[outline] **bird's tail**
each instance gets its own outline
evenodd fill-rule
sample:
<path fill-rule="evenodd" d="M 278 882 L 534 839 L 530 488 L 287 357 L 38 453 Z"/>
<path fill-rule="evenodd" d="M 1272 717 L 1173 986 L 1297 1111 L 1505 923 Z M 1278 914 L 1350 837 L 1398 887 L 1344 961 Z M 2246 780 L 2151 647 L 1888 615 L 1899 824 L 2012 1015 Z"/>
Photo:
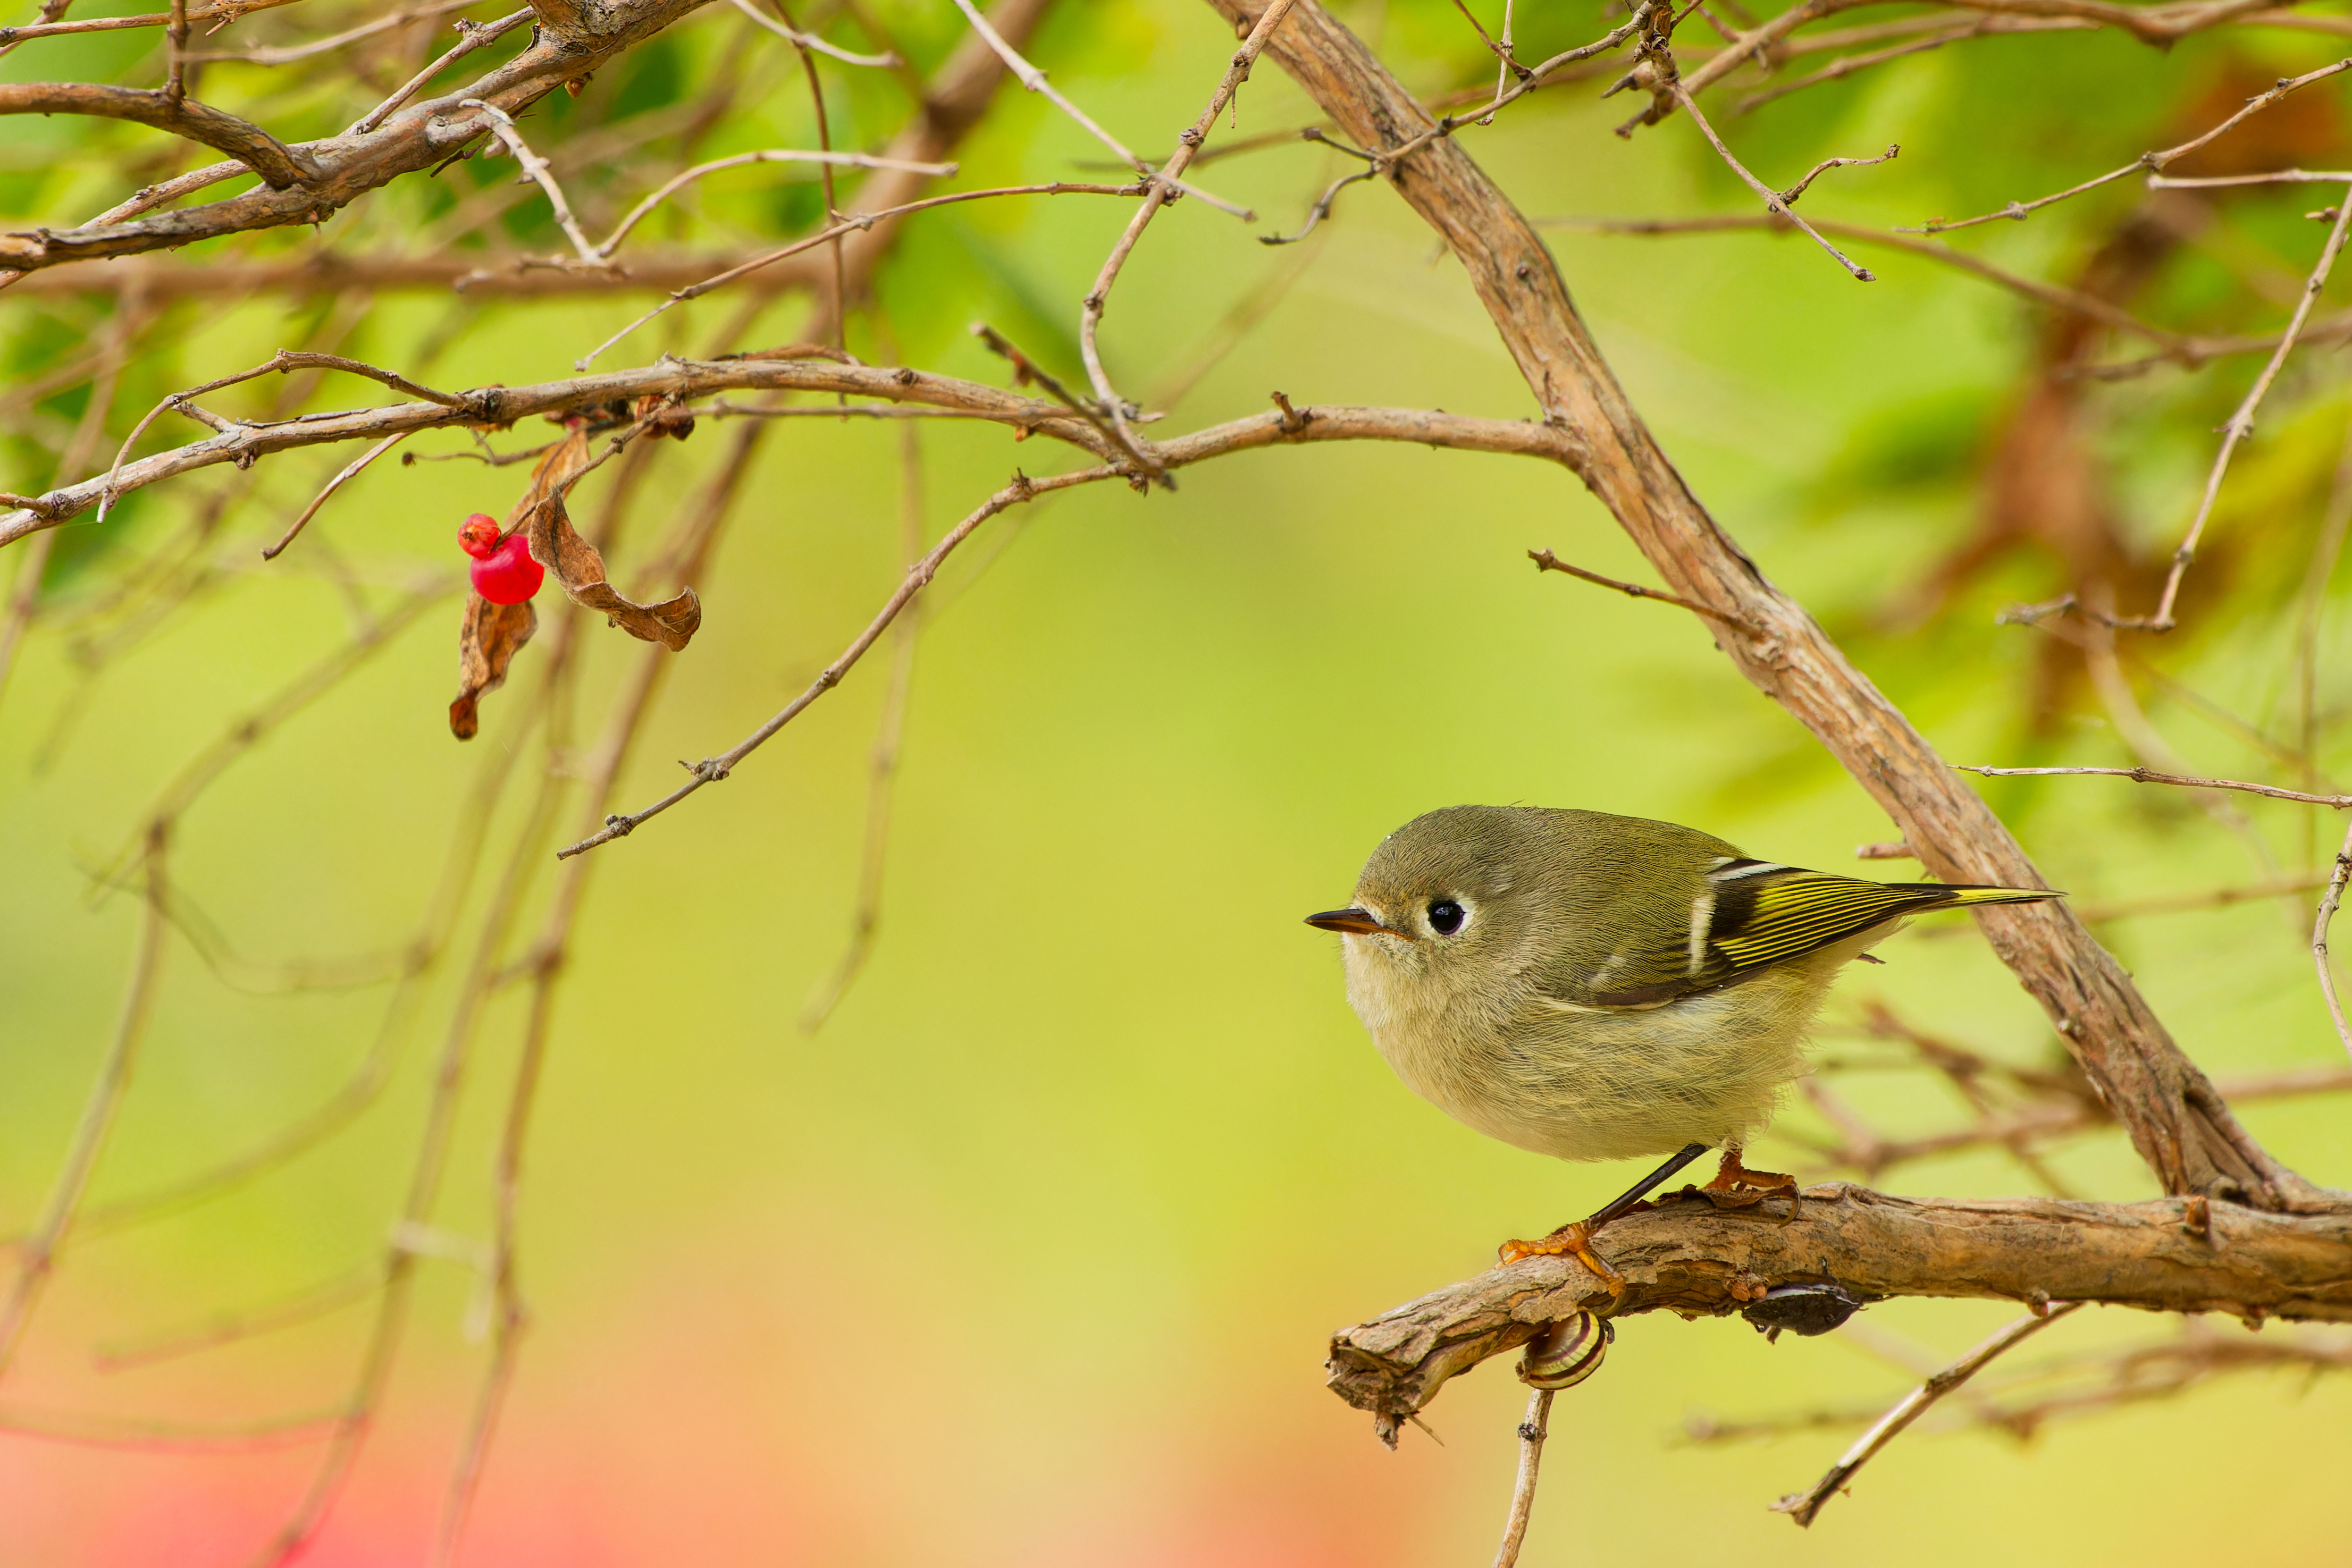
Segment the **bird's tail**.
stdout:
<path fill-rule="evenodd" d="M 1962 907 L 1979 905 L 2040 902 L 2066 897 L 2064 893 L 2047 890 L 2031 890 L 1988 885 L 1922 883 L 1911 887 L 1921 894 L 1940 894 L 1934 907 Z"/>

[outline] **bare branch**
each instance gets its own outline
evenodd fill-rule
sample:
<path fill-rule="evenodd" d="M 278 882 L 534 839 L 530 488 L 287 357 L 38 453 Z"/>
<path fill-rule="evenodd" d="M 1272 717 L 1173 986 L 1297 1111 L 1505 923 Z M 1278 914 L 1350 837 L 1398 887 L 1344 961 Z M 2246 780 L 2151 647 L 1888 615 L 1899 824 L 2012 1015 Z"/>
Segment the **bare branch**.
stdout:
<path fill-rule="evenodd" d="M 241 62 L 274 67 L 310 58 L 416 21 L 438 17 L 470 6 L 478 0 L 436 0 L 432 4 L 398 10 L 334 35 L 296 46 L 265 47 L 241 51 L 189 52 L 182 57 L 190 62 Z M 190 19 L 198 19 L 200 12 L 190 11 Z M 250 7 L 238 6 L 239 13 Z"/>
<path fill-rule="evenodd" d="M 58 1174 L 31 1232 L 19 1248 L 18 1271 L 0 1306 L 0 1371 L 13 1359 L 55 1264 L 56 1255 L 74 1222 L 126 1092 L 152 1010 L 167 926 L 161 891 L 166 836 L 160 829 L 149 835 L 142 856 L 145 883 L 137 945 L 113 1036 Z"/>
<path fill-rule="evenodd" d="M 547 194 L 558 224 L 573 244 L 581 263 L 593 267 L 602 264 L 604 254 L 591 245 L 574 219 L 562 190 L 552 175 L 548 162 L 532 152 L 504 110 L 479 99 L 462 99 L 458 107 L 478 110 L 490 118 L 494 135 L 515 157 L 527 176 Z"/>
<path fill-rule="evenodd" d="M 263 547 L 260 552 L 264 559 L 273 559 L 293 542 L 330 498 L 345 484 L 394 447 L 407 438 L 411 432 L 399 432 L 382 439 L 336 474 L 275 543 Z"/>
<path fill-rule="evenodd" d="M 1191 163 L 1274 33 L 1286 16 L 1295 0 L 1272 0 L 1231 58 L 1228 68 L 1196 122 L 1179 137 L 1179 144 L 1161 168 L 1161 172 L 1106 259 L 1083 303 L 1079 327 L 1080 355 L 1098 402 L 1118 444 L 1163 485 L 1169 482 L 1147 447 L 1129 427 L 1123 401 L 1112 385 L 1099 352 L 1098 330 L 1109 297 L 1127 259 L 1178 183 L 1176 179 Z M 958 1 L 978 21 L 967 0 Z"/>
<path fill-rule="evenodd" d="M 593 248 L 596 257 L 609 257 L 637 224 L 677 191 L 712 172 L 737 167 L 771 162 L 803 162 L 900 171 L 929 177 L 951 177 L 960 171 L 956 163 L 921 162 L 854 152 L 772 149 L 739 154 L 698 164 L 677 174 L 642 200 L 616 225 L 612 234 Z"/>
<path fill-rule="evenodd" d="M 2173 774 L 2142 767 L 2126 768 L 2098 767 L 2000 768 L 1978 765 L 1949 764 L 1954 769 L 1992 777 L 2093 776 L 2130 778 L 2136 781 L 2196 789 L 2242 791 L 2273 799 L 2340 810 L 2352 808 L 2352 796 L 2312 794 L 2249 782 Z"/>
<path fill-rule="evenodd" d="M 2336 855 L 2333 871 L 2315 918 L 2311 945 L 2321 989 L 2336 1032 L 2348 1053 L 2352 1053 L 2352 1030 L 2337 993 L 2329 956 L 2327 938 L 2330 925 L 2343 895 L 2348 876 L 2352 878 L 2352 827 L 2348 827 L 2345 841 Z"/>
<path fill-rule="evenodd" d="M 2158 174 L 2172 162 L 2205 146 L 2294 91 L 2352 68 L 2351 57 L 2292 78 L 2284 78 L 2207 131 L 2176 147 L 2143 154 L 2138 160 L 2059 192 L 2027 202 L 2012 202 L 2000 211 L 1953 222 L 1934 218 L 1914 232 L 1928 234 L 1950 232 L 2000 220 L 2021 221 L 2033 212 L 2137 173 Z"/>
<path fill-rule="evenodd" d="M 425 67 L 352 127 L 350 134 L 364 134 L 373 131 L 429 82 L 464 57 L 489 45 L 535 15 L 529 7 L 488 24 L 476 25 L 462 20 L 457 25 L 462 41 Z"/>
<path fill-rule="evenodd" d="M 1437 1291 L 1334 1336 L 1327 1368 L 1334 1393 L 1376 1417 L 1376 1428 L 1391 1439 L 1404 1419 L 1426 1407 L 1446 1381 L 1581 1310 L 1618 1319 L 1654 1310 L 1717 1316 L 1740 1311 L 1762 1288 L 1833 1281 L 1855 1298 L 1917 1296 L 2101 1302 L 2168 1312 L 2352 1322 L 2352 1289 L 2342 1263 L 2352 1245 L 2352 1215 L 2283 1216 L 2193 1197 L 2116 1205 L 2043 1199 L 1912 1199 L 1835 1183 L 1805 1188 L 1800 1218 L 1784 1225 L 1686 1197 L 1613 1223 L 1602 1235 L 1602 1252 L 1629 1281 L 1622 1297 L 1571 1259 L 1529 1259 Z"/>
<path fill-rule="evenodd" d="M 570 80 L 577 80 L 708 0 L 626 0 L 601 15 L 613 31 L 573 34 L 542 21 L 537 39 L 514 58 L 448 98 L 400 108 L 375 127 L 289 148 L 289 160 L 319 172 L 297 183 L 252 191 L 205 205 L 69 230 L 0 235 L 0 267 L 26 273 L 73 261 L 139 253 L 269 227 L 308 224 L 402 175 L 429 170 L 491 130 L 487 113 L 457 110 L 459 102 L 471 99 L 513 113 Z"/>
<path fill-rule="evenodd" d="M 1556 1392 L 1550 1388 L 1532 1387 L 1527 1413 L 1517 1430 L 1520 1446 L 1512 1499 L 1504 1531 L 1493 1568 L 1516 1568 L 1529 1521 L 1538 1481 L 1542 1448 L 1548 1437 L 1548 1419 Z"/>
<path fill-rule="evenodd" d="M 954 0 L 977 34 L 992 48 L 1025 89 L 1046 99 L 1148 182 L 1161 183 L 1247 222 L 1255 222 L 1255 213 L 1197 188 L 1167 172 L 1157 171 L 1119 141 L 1046 81 L 1045 73 L 1024 58 L 990 23 L 970 0 Z"/>
<path fill-rule="evenodd" d="M 0 114 L 76 114 L 129 120 L 161 130 L 232 155 L 275 191 L 318 185 L 323 171 L 308 150 L 290 148 L 259 127 L 214 108 L 170 93 L 93 83 L 0 83 Z M 21 265 L 5 246 L 0 246 L 0 264 Z M 44 244 L 55 238 L 43 230 L 38 238 Z"/>
<path fill-rule="evenodd" d="M 1746 625 L 1738 617 L 1728 612 L 1660 591 L 1607 577 L 1561 560 L 1548 549 L 1528 551 L 1528 558 L 1542 570 L 1559 571 L 1586 581 L 1636 598 L 1648 599 L 1672 604 L 1705 617 L 1733 625 Z"/>
<path fill-rule="evenodd" d="M 1787 1496 L 1771 1505 L 1774 1511 L 1790 1514 L 1800 1527 L 1809 1527 L 1822 1505 L 1850 1484 L 1852 1476 L 1937 1401 L 1953 1391 L 1998 1357 L 2055 1322 L 2081 1309 L 2087 1302 L 2073 1301 L 2051 1304 L 2004 1327 L 1950 1366 L 1934 1375 L 1888 1412 L 1807 1492 Z"/>
<path fill-rule="evenodd" d="M 719 288 L 773 263 L 833 242 L 853 232 L 863 230 L 884 219 L 964 202 L 1024 194 L 1090 194 L 1127 196 L 1142 194 L 1144 187 L 1129 185 L 1116 186 L 1057 182 L 1049 183 L 961 192 L 908 202 L 879 212 L 850 214 L 819 232 L 735 265 L 725 271 L 673 292 L 665 302 L 634 320 L 575 361 L 575 368 L 583 371 L 613 345 L 677 305 Z"/>
<path fill-rule="evenodd" d="M 1675 99 L 1681 104 L 1725 163 L 1764 201 L 1767 210 L 1775 216 L 1785 219 L 1811 237 L 1859 281 L 1873 282 L 1875 277 L 1836 248 L 1805 219 L 1794 214 L 1789 204 L 1821 170 L 1817 169 L 1785 195 L 1767 186 L 1737 160 L 1698 109 L 1687 89 L 1677 81 L 1672 89 Z M 1848 161 L 1843 162 L 1878 162 L 1883 160 Z"/>
<path fill-rule="evenodd" d="M 0 49 L 6 49 L 31 39 L 63 35 L 166 26 L 173 23 L 172 12 L 71 21 L 55 21 L 0 28 Z M 296 3 L 299 0 L 227 0 L 224 3 L 188 8 L 184 15 L 186 22 L 219 22 L 223 26 L 254 13 Z"/>
<path fill-rule="evenodd" d="M 1891 161 L 1899 156 L 1899 144 L 1891 144 L 1885 153 L 1869 158 L 1851 158 L 1838 157 L 1823 160 L 1789 189 L 1778 193 L 1784 204 L 1794 204 L 1821 174 L 1834 168 L 1871 166 Z"/>
<path fill-rule="evenodd" d="M 731 0 L 736 8 L 760 26 L 782 37 L 803 50 L 815 52 L 851 66 L 896 69 L 905 63 L 895 51 L 874 55 L 862 55 L 840 48 L 814 35 L 786 26 L 768 16 L 748 0 Z"/>

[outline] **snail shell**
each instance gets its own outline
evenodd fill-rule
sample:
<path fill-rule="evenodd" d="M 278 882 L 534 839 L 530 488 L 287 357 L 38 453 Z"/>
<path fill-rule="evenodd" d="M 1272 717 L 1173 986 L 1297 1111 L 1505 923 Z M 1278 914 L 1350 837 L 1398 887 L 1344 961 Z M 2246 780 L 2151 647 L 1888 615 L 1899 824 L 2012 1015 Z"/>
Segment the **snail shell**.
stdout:
<path fill-rule="evenodd" d="M 1517 1369 L 1519 1379 L 1532 1387 L 1556 1391 L 1578 1385 L 1599 1369 L 1613 1334 L 1613 1325 L 1589 1312 L 1580 1311 L 1549 1324 L 1530 1342 Z"/>

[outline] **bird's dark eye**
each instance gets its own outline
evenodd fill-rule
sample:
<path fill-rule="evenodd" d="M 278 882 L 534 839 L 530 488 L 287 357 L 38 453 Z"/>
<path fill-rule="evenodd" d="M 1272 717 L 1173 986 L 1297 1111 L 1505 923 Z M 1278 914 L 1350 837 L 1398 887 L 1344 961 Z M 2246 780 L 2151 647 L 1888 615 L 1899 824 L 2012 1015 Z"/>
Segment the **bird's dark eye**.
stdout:
<path fill-rule="evenodd" d="M 1432 929 L 1441 936 L 1450 936 L 1461 929 L 1466 918 L 1466 912 L 1461 904 L 1451 900 L 1443 900 L 1432 904 L 1427 909 L 1427 918 Z"/>

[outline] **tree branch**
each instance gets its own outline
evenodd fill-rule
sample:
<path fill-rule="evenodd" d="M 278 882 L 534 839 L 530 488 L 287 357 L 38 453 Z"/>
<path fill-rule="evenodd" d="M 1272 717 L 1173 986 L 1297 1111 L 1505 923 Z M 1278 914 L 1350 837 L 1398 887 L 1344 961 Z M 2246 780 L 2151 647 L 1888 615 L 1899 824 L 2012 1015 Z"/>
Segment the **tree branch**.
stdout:
<path fill-rule="evenodd" d="M 1751 682 L 1803 722 L 1893 818 L 1928 871 L 1948 881 L 2031 887 L 2047 885 L 2006 828 L 1796 602 L 1777 590 L 1691 494 L 1601 357 L 1549 254 L 1522 214 L 1454 138 L 1444 138 L 1390 172 L 1396 189 L 1452 247 L 1539 403 L 1547 424 L 1575 433 L 1585 452 L 1580 473 L 1675 593 L 1753 624 L 1711 623 L 1717 643 Z M 2203 1193 L 2296 1210 L 2333 1208 L 2343 1200 L 2305 1183 L 2257 1145 L 2171 1039 L 2126 974 L 2062 902 L 1992 907 L 1976 915 L 1998 954 L 2042 1004 L 2168 1193 Z M 1430 119 L 1370 51 L 1312 0 L 1301 0 L 1268 51 L 1349 138 L 1376 153 L 1427 133 Z M 1209 0 L 1232 22 L 1255 16 L 1250 0 Z"/>
<path fill-rule="evenodd" d="M 1790 1224 L 1687 1198 L 1616 1221 L 1601 1237 L 1609 1261 L 1627 1277 L 1625 1294 L 1612 1299 L 1601 1281 L 1570 1259 L 1533 1258 L 1450 1286 L 1334 1335 L 1327 1365 L 1329 1385 L 1350 1404 L 1371 1413 L 1384 1439 L 1431 1402 L 1446 1380 L 1528 1342 L 1547 1324 L 1587 1310 L 1622 1319 L 1652 1311 L 1727 1316 L 1774 1286 L 1833 1281 L 1864 1299 L 1902 1296 L 2095 1301 L 2169 1312 L 2223 1312 L 2252 1322 L 2272 1317 L 2352 1322 L 2352 1213 L 2287 1217 L 2189 1197 L 2117 1205 L 2042 1199 L 1911 1199 L 1836 1182 L 1805 1189 L 1800 1217 Z"/>
<path fill-rule="evenodd" d="M 511 115 L 665 28 L 709 0 L 617 0 L 582 11 L 545 0 L 537 39 L 514 59 L 446 97 L 408 105 L 373 129 L 286 147 L 288 182 L 196 207 L 70 230 L 0 235 L 0 267 L 28 273 L 67 262 L 142 253 L 268 227 L 317 223 L 369 191 L 437 164 L 493 128 L 489 113 L 458 107 L 471 99 Z M 0 88 L 0 95 L 27 91 L 126 94 L 132 89 L 48 87 L 36 89 Z M 230 146 L 212 141 L 241 158 L 268 156 L 258 144 Z M 76 112 L 118 112 L 91 107 Z M 304 171 L 299 183 L 289 172 Z"/>
<path fill-rule="evenodd" d="M 195 141 L 240 160 L 275 193 L 314 183 L 322 171 L 310 152 L 289 148 L 261 128 L 219 110 L 163 92 L 91 83 L 0 83 L 0 114 L 83 115 L 131 120 Z M 20 265 L 0 241 L 0 258 L 11 266 Z"/>

